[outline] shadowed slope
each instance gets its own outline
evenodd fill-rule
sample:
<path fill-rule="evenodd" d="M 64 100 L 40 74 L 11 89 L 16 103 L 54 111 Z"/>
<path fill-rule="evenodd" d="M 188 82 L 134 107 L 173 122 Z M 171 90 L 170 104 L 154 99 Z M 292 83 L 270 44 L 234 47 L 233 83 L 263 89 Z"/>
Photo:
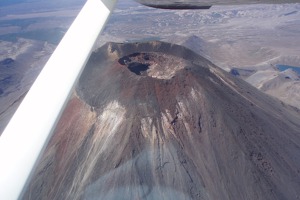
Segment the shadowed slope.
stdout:
<path fill-rule="evenodd" d="M 220 69 L 202 57 L 183 47 L 161 42 L 122 44 L 108 43 L 93 53 L 77 85 L 76 92 L 67 107 L 50 142 L 25 195 L 25 199 L 265 199 L 297 199 L 300 195 L 300 114 L 299 110 L 281 103 Z"/>

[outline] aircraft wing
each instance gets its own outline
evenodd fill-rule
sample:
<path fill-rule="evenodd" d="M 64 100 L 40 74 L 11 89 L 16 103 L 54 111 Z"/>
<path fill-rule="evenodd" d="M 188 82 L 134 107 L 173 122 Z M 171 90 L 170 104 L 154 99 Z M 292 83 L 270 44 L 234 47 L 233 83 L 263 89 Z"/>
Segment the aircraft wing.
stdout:
<path fill-rule="evenodd" d="M 147 6 L 156 8 L 169 9 L 209 9 L 211 6 L 216 5 L 230 5 L 251 4 L 272 4 L 293 3 L 299 3 L 300 1 L 300 0 L 135 0 L 135 1 Z"/>

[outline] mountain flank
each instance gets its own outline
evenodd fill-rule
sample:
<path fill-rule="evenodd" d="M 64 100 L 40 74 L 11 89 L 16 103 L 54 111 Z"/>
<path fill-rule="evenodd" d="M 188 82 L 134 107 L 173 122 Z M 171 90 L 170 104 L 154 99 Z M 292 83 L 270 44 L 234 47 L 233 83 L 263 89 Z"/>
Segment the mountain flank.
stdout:
<path fill-rule="evenodd" d="M 247 83 L 226 72 L 201 56 L 182 46 L 155 41 L 143 43 L 107 43 L 92 54 L 79 80 L 74 93 L 63 114 L 51 140 L 22 199 L 201 199 L 205 200 L 226 199 L 250 199 L 265 200 L 300 199 L 300 110 L 285 104 L 263 93 Z"/>

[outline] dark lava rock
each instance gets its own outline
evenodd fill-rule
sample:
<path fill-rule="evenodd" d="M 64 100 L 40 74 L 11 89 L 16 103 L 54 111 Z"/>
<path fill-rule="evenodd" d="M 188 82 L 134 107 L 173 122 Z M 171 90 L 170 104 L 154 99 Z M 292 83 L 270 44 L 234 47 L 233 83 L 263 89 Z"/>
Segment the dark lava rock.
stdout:
<path fill-rule="evenodd" d="M 93 53 L 76 87 L 76 91 L 67 106 L 51 140 L 24 195 L 24 199 L 173 199 L 207 199 L 214 200 L 251 199 L 262 200 L 297 199 L 300 195 L 300 117 L 296 110 L 270 97 L 243 81 L 220 69 L 204 58 L 181 46 L 160 42 L 122 44 L 108 43 Z"/>
<path fill-rule="evenodd" d="M 13 63 L 14 61 L 14 60 L 10 58 L 7 58 L 5 59 L 1 61 L 0 60 L 0 65 L 9 65 Z"/>
<path fill-rule="evenodd" d="M 230 73 L 235 76 L 239 76 L 240 75 L 238 71 L 239 70 L 233 69 L 232 70 L 231 68 Z"/>

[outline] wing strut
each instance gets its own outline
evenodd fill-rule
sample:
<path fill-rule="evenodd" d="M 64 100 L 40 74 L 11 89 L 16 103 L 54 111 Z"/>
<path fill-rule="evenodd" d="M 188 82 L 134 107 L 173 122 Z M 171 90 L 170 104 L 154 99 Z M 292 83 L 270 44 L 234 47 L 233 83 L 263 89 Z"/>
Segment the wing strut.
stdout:
<path fill-rule="evenodd" d="M 72 91 L 73 87 L 81 73 L 88 59 L 94 44 L 99 34 L 103 28 L 117 0 L 88 0 L 54 52 L 48 61 L 21 104 L 0 138 L 0 199 L 11 200 L 20 198 L 39 157 L 43 151 L 56 125 Z"/>

